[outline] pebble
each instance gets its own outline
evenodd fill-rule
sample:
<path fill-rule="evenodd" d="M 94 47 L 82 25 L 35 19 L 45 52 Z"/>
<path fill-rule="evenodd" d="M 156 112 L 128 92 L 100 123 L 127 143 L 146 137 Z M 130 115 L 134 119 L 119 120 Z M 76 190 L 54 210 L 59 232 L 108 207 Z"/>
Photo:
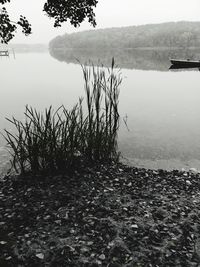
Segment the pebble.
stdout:
<path fill-rule="evenodd" d="M 40 259 L 44 259 L 44 254 L 43 253 L 39 253 L 35 255 L 37 256 L 36 257 Z"/>
<path fill-rule="evenodd" d="M 7 242 L 5 241 L 0 241 L 0 244 L 3 245 L 7 244 Z"/>
<path fill-rule="evenodd" d="M 190 186 L 191 185 L 193 184 L 188 180 L 186 180 L 186 184 Z"/>
<path fill-rule="evenodd" d="M 191 168 L 190 167 L 189 172 L 193 174 L 198 174 L 200 172 L 195 168 Z"/>
<path fill-rule="evenodd" d="M 49 215 L 48 215 L 44 217 L 44 220 L 49 220 L 51 216 Z"/>
<path fill-rule="evenodd" d="M 65 220 L 69 219 L 69 217 L 68 212 L 66 212 L 64 219 L 67 219 Z"/>
<path fill-rule="evenodd" d="M 99 257 L 100 260 L 105 260 L 105 258 L 106 258 L 104 254 L 101 254 Z"/>
<path fill-rule="evenodd" d="M 131 228 L 138 229 L 138 225 L 137 224 L 133 224 L 132 223 Z"/>

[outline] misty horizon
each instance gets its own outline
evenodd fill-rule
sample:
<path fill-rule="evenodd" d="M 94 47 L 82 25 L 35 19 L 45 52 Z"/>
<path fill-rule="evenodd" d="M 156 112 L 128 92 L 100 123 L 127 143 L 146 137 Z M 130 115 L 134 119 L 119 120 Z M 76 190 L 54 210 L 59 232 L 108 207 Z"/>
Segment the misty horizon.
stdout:
<path fill-rule="evenodd" d="M 131 25 L 114 27 L 96 28 L 86 29 L 87 30 L 82 30 L 75 32 L 64 32 L 61 34 L 56 35 L 46 42 L 36 42 L 32 43 L 20 42 L 13 42 L 15 41 L 9 42 L 11 43 L 7 45 L 5 44 L 0 44 L 0 46 L 19 45 L 47 45 L 48 47 L 49 42 L 53 39 L 58 36 L 62 36 L 66 34 L 70 34 L 79 33 L 89 32 L 103 30 L 119 28 L 121 29 L 122 28 L 136 27 L 149 26 L 158 25 L 174 23 L 200 23 L 200 19 L 199 21 L 191 21 L 182 20 L 178 21 L 168 21 L 157 23 L 151 23 L 135 25 Z M 23 37 L 26 38 L 30 38 L 28 37 Z"/>

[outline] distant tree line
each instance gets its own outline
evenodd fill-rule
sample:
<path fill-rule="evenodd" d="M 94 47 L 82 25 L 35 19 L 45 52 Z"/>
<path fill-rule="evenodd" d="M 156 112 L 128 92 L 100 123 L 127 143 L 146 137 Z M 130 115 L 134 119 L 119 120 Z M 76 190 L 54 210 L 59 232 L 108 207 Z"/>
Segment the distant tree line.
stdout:
<path fill-rule="evenodd" d="M 94 30 L 80 32 L 78 33 L 66 34 L 62 36 L 58 36 L 51 41 L 49 45 L 51 50 L 52 49 L 109 49 L 118 48 L 123 49 L 143 47 L 178 47 L 182 48 L 195 47 L 200 47 L 200 22 L 170 22 L 168 23 L 157 24 L 153 24 L 138 26 L 134 26 L 118 28 L 113 28 Z"/>

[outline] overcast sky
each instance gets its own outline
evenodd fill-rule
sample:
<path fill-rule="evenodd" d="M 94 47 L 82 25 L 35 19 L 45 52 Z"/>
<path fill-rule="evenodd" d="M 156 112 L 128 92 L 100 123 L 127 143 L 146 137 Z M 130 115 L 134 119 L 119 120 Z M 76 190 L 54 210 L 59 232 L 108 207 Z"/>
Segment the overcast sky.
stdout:
<path fill-rule="evenodd" d="M 179 21 L 183 20 L 194 21 L 200 21 L 200 0 L 100 0 L 95 11 L 96 14 L 97 28 L 118 27 L 123 26 L 138 25 L 152 23 L 157 23 L 171 21 Z M 13 43 L 48 43 L 53 38 L 58 35 L 92 28 L 89 23 L 84 23 L 77 29 L 73 28 L 69 23 L 63 25 L 62 28 L 56 29 L 53 28 L 53 21 L 48 18 L 42 10 L 45 0 L 12 0 L 11 3 L 6 5 L 12 16 L 13 21 L 21 14 L 25 15 L 29 20 L 32 25 L 33 34 L 28 38 L 18 32 L 17 36 L 14 38 Z"/>

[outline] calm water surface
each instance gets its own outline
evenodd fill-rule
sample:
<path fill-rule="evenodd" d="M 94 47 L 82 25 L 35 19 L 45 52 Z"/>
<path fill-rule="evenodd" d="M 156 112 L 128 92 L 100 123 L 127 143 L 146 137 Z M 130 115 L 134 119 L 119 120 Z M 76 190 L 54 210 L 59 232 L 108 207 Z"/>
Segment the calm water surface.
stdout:
<path fill-rule="evenodd" d="M 154 61 L 147 57 L 146 64 L 144 64 L 145 53 L 140 51 L 142 58 L 134 56 L 130 57 L 130 50 L 126 60 L 123 61 L 115 55 L 117 63 L 122 67 L 123 82 L 121 87 L 120 102 L 120 113 L 122 117 L 128 115 L 128 131 L 122 121 L 119 139 L 119 147 L 126 162 L 139 166 L 151 168 L 186 168 L 195 167 L 200 169 L 200 72 L 195 70 L 187 71 L 168 71 L 169 61 L 167 57 L 164 57 L 162 51 L 154 55 L 157 61 Z M 74 59 L 73 54 L 62 60 L 61 56 L 54 58 L 47 53 L 28 53 L 26 54 L 17 54 L 15 60 L 6 58 L 0 59 L 0 71 L 1 75 L 0 88 L 1 92 L 0 103 L 0 131 L 2 132 L 4 128 L 10 129 L 10 124 L 4 119 L 13 115 L 18 119 L 22 119 L 26 103 L 40 110 L 51 105 L 56 108 L 62 104 L 70 108 L 75 104 L 79 96 L 84 96 L 83 79 L 81 69 Z M 1 136 L 0 141 L 0 156 L 1 162 L 0 166 L 3 166 L 7 158 L 4 148 L 5 142 Z M 111 54 L 106 54 L 106 58 L 100 56 L 102 62 L 106 65 L 111 61 Z M 80 55 L 80 60 L 84 61 Z"/>

